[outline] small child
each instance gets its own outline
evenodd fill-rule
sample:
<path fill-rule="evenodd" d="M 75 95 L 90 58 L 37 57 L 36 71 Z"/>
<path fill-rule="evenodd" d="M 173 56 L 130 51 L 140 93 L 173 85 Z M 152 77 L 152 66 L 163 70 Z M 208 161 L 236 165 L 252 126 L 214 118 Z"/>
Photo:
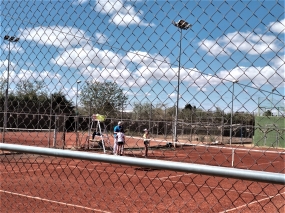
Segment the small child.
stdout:
<path fill-rule="evenodd" d="M 117 146 L 116 155 L 121 155 L 122 157 L 123 153 L 123 148 L 125 141 L 125 136 L 123 132 L 118 132 L 117 135 Z"/>
<path fill-rule="evenodd" d="M 147 157 L 148 153 L 148 148 L 150 143 L 150 139 L 149 132 L 147 129 L 144 129 L 144 132 L 143 137 L 145 149 L 144 150 L 145 152 L 143 156 Z"/>

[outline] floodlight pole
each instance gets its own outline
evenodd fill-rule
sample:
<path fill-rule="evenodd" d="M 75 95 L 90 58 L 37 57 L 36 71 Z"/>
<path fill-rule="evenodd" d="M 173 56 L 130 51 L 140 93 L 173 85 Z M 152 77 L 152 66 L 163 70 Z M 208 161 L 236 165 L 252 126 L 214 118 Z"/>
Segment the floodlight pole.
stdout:
<path fill-rule="evenodd" d="M 50 95 L 50 111 L 49 126 L 49 131 L 51 131 L 52 117 L 52 111 L 53 97 L 52 92 Z M 49 133 L 48 144 L 49 149 L 50 147 L 50 135 Z"/>
<path fill-rule="evenodd" d="M 176 147 L 176 143 L 178 142 L 177 133 L 178 117 L 180 92 L 179 90 L 180 88 L 180 75 L 181 63 L 182 45 L 182 30 L 186 30 L 193 26 L 192 25 L 183 20 L 179 20 L 178 22 L 174 22 L 173 20 L 172 24 L 180 29 L 180 35 L 179 50 L 178 65 L 177 82 L 177 97 L 175 110 L 175 114 L 174 131 L 174 147 Z"/>
<path fill-rule="evenodd" d="M 232 91 L 232 102 L 231 113 L 230 128 L 230 145 L 232 145 L 232 137 L 233 125 L 232 127 L 233 123 L 233 109 L 234 95 L 234 84 L 238 82 L 238 80 L 234 80 L 232 83 L 233 88 Z"/>
<path fill-rule="evenodd" d="M 91 132 L 91 121 L 92 123 L 91 116 L 91 105 L 92 99 L 90 93 L 89 96 L 90 94 L 89 101 L 89 113 L 88 111 L 89 115 L 89 119 L 88 130 L 88 135 L 90 138 Z M 87 86 L 87 90 L 91 89 L 90 88 L 90 85 L 88 81 L 86 81 Z"/>
<path fill-rule="evenodd" d="M 18 42 L 19 40 L 20 39 L 13 36 L 4 35 L 4 40 L 7 40 L 9 43 L 8 61 L 7 78 L 6 87 L 5 96 L 4 113 L 4 123 L 3 128 L 2 141 L 4 144 L 5 140 L 5 133 L 7 126 L 8 118 L 7 120 L 8 108 L 8 104 L 9 86 L 10 68 L 10 52 L 11 54 L 10 43 L 13 42 Z"/>
<path fill-rule="evenodd" d="M 123 100 L 121 100 L 121 120 L 123 120 Z"/>
<path fill-rule="evenodd" d="M 76 100 L 76 120 L 75 124 L 76 138 L 76 148 L 78 148 L 78 141 L 79 137 L 78 130 L 78 113 L 79 115 L 78 110 L 78 85 L 82 82 L 79 80 L 75 83 L 77 83 Z"/>
<path fill-rule="evenodd" d="M 272 104 L 271 111 L 271 115 L 273 115 L 273 111 L 272 113 L 274 107 L 273 100 L 273 93 L 276 89 L 276 87 L 275 87 L 273 88 L 272 89 L 272 97 L 271 106 Z"/>

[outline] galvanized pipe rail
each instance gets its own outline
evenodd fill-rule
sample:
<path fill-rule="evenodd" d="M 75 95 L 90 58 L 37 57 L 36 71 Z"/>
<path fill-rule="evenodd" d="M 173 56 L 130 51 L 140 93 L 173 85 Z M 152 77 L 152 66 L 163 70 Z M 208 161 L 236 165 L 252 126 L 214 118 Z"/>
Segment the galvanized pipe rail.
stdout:
<path fill-rule="evenodd" d="M 231 178 L 254 181 L 285 185 L 285 174 L 276 173 L 232 168 L 196 164 L 179 162 L 159 160 L 140 158 L 121 156 L 115 156 L 106 154 L 90 153 L 79 151 L 65 150 L 49 148 L 38 147 L 21 145 L 2 143 L 0 143 L 0 150 L 34 154 L 67 158 L 86 160 L 109 163 L 114 164 L 120 164 L 132 166 L 136 166 L 164 170 L 169 170 L 173 171 L 191 173 L 223 177 L 227 178 Z"/>

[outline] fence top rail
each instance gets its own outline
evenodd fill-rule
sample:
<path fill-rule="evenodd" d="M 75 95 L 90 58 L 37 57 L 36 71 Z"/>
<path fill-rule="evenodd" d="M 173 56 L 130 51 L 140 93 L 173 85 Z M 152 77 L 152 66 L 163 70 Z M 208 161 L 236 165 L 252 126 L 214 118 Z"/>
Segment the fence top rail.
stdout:
<path fill-rule="evenodd" d="M 181 172 L 187 172 L 191 173 L 209 175 L 213 175 L 221 177 L 241 179 L 246 180 L 269 183 L 280 184 L 285 185 L 285 174 L 257 171 L 248 170 L 204 165 L 188 163 L 178 162 L 159 160 L 136 158 L 132 157 L 120 156 L 116 156 L 104 154 L 90 153 L 79 151 L 63 150 L 30 146 L 10 144 L 4 143 L 0 143 L 0 150 L 12 151 L 26 153 L 43 155 L 77 159 L 111 163 L 114 164 L 120 164 L 132 166 L 138 166 L 142 167 L 159 169 L 164 170 L 169 170 Z"/>

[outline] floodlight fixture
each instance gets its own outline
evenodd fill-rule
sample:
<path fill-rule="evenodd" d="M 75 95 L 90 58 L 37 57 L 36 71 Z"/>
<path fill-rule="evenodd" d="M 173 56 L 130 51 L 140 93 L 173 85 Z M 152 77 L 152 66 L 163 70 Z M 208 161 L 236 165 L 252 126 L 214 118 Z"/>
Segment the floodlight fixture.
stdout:
<path fill-rule="evenodd" d="M 14 36 L 5 35 L 4 38 L 4 40 L 8 40 L 10 42 L 18 42 L 20 38 L 18 38 Z"/>
<path fill-rule="evenodd" d="M 180 20 L 177 22 L 173 21 L 172 23 L 177 27 L 181 29 L 186 30 L 192 27 L 193 26 L 184 20 Z"/>

